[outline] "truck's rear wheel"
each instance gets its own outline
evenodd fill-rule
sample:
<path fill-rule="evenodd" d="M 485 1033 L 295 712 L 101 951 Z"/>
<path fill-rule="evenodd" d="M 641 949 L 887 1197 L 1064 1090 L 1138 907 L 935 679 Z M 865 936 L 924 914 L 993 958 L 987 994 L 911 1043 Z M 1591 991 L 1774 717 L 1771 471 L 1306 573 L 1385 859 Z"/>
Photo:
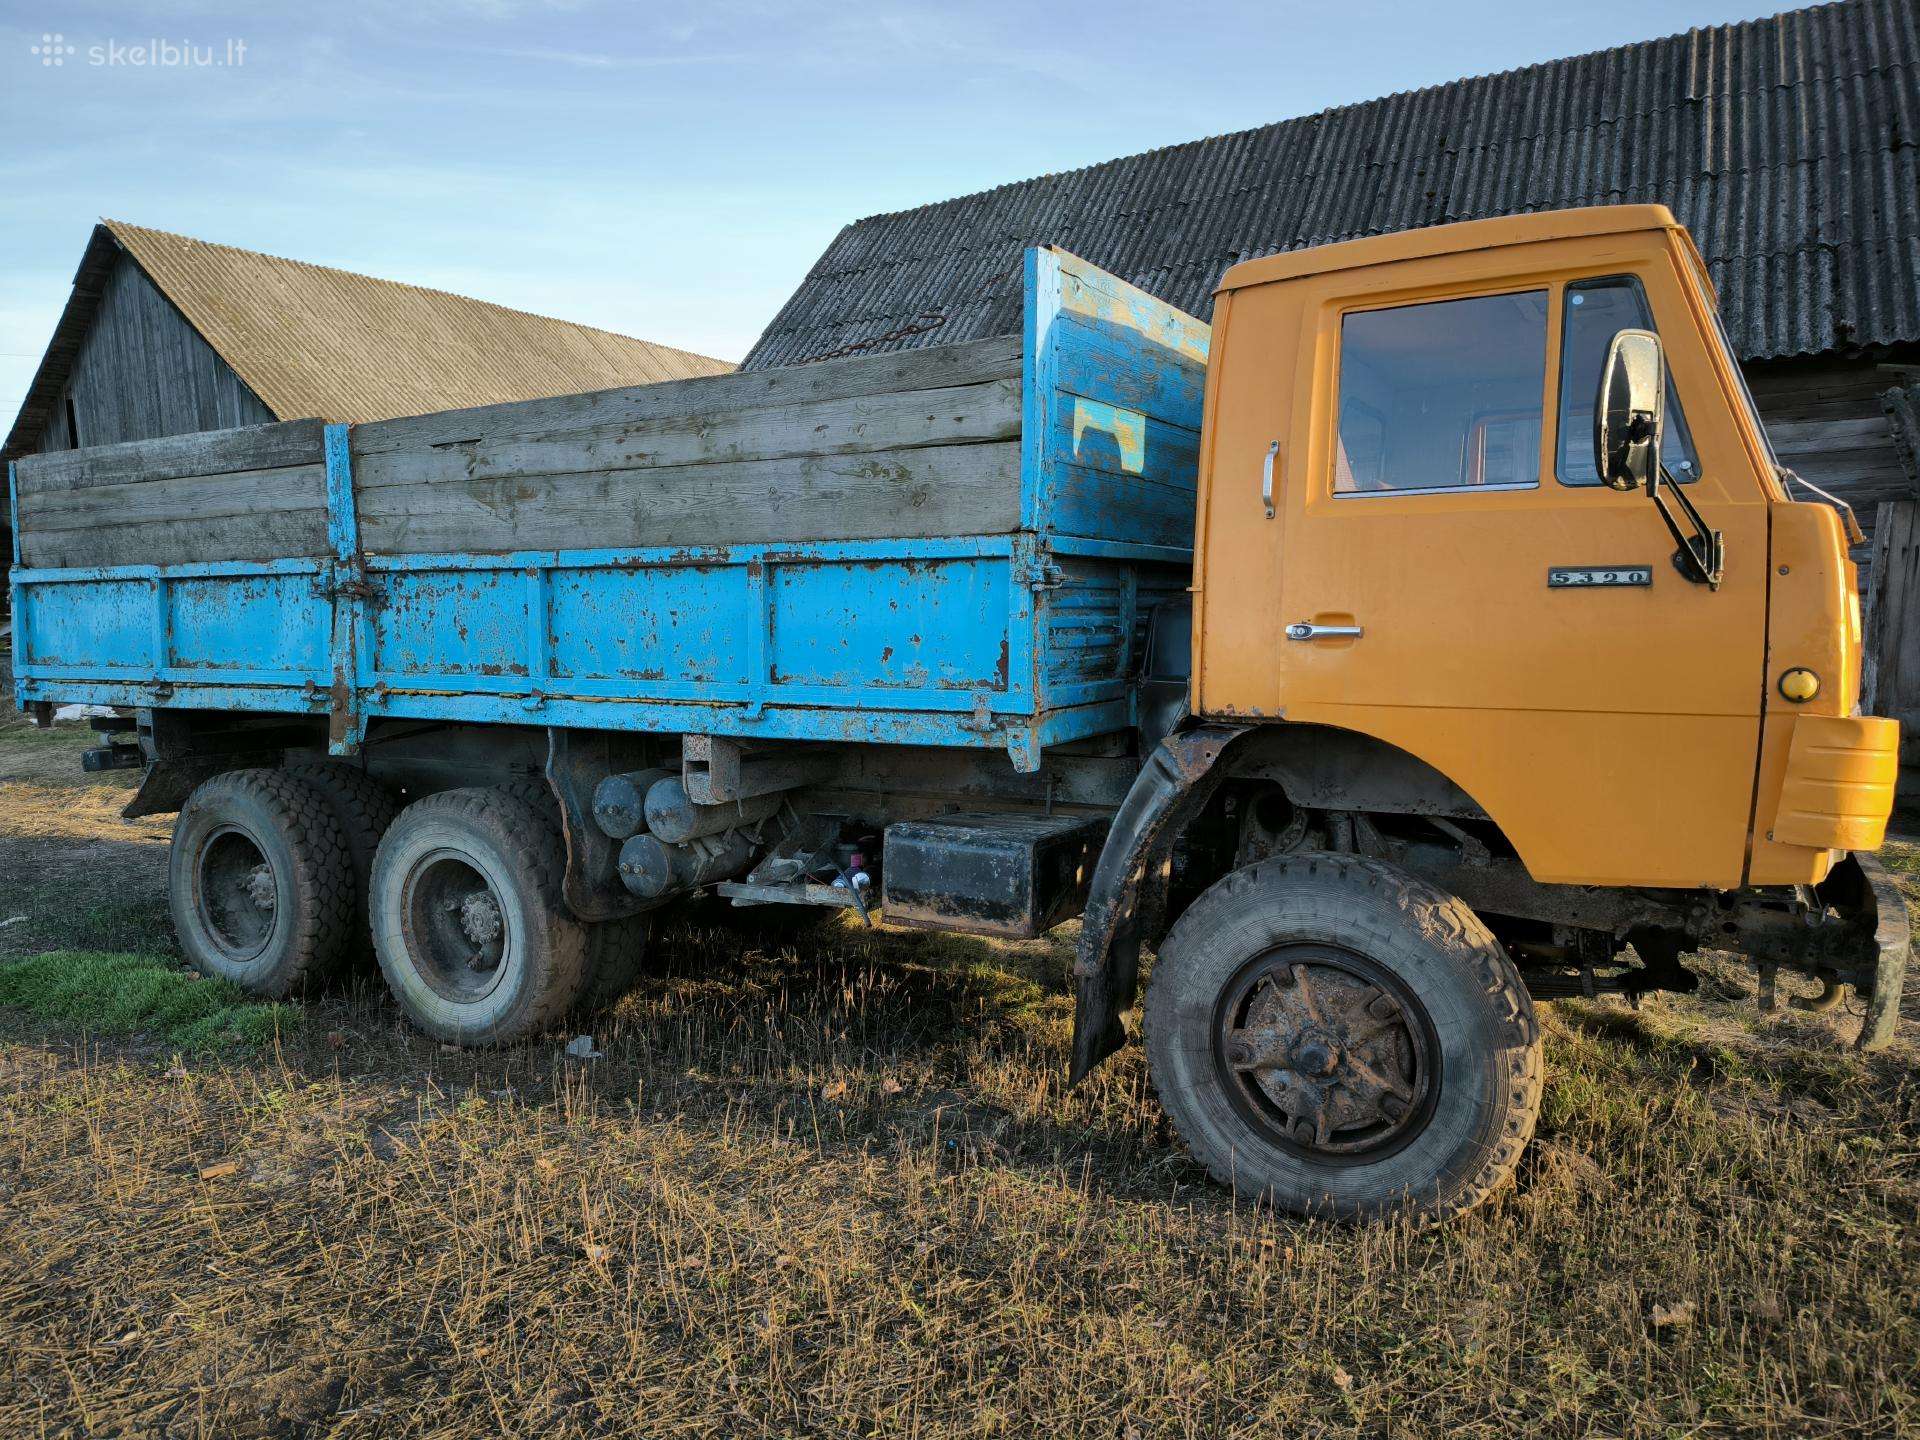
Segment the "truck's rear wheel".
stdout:
<path fill-rule="evenodd" d="M 1465 904 L 1393 866 L 1352 857 L 1317 854 L 1277 858 L 1235 873 L 1204 893 L 1180 919 L 1159 952 L 1145 1008 L 1146 1045 L 1155 1088 L 1170 1119 L 1197 1158 L 1223 1183 L 1285 1211 L 1359 1221 L 1404 1212 L 1424 1221 L 1444 1220 L 1477 1206 L 1510 1178 L 1535 1124 L 1542 1086 L 1539 1032 L 1527 993 L 1502 947 Z"/>
<path fill-rule="evenodd" d="M 404 809 L 380 843 L 372 875 L 371 910 L 375 946 L 386 981 L 407 1015 L 423 1032 L 455 1044 L 508 1044 L 530 1036 L 559 1021 L 577 1003 L 585 978 L 586 932 L 566 911 L 562 897 L 564 859 L 554 830 L 522 800 L 499 790 L 463 789 L 432 795 Z"/>
<path fill-rule="evenodd" d="M 278 999 L 306 987 L 336 967 L 353 937 L 353 875 L 347 844 L 324 796 L 307 782 L 268 769 L 245 769 L 220 773 L 198 786 L 177 815 L 169 861 L 169 904 L 178 937 L 189 964 L 204 974 L 228 980 L 257 995 Z"/>
<path fill-rule="evenodd" d="M 283 773 L 311 784 L 322 796 L 339 826 L 349 855 L 353 886 L 353 938 L 348 947 L 348 958 L 358 965 L 364 963 L 372 951 L 368 905 L 373 861 L 380 841 L 400 810 L 390 791 L 365 771 L 337 760 L 292 760 L 282 766 Z"/>
<path fill-rule="evenodd" d="M 582 1013 L 595 1013 L 612 1007 L 634 986 L 643 971 L 652 922 L 651 914 L 638 915 L 594 923 L 588 926 L 585 982 L 578 1008 Z"/>
<path fill-rule="evenodd" d="M 586 947 L 581 994 L 575 1008 L 582 1014 L 595 1014 L 616 1004 L 637 981 L 642 970 L 653 917 L 644 913 L 616 919 L 585 923 Z M 497 788 L 526 804 L 550 830 L 554 842 L 564 859 L 565 839 L 560 805 L 550 786 L 542 779 L 523 777 L 503 783 Z"/>

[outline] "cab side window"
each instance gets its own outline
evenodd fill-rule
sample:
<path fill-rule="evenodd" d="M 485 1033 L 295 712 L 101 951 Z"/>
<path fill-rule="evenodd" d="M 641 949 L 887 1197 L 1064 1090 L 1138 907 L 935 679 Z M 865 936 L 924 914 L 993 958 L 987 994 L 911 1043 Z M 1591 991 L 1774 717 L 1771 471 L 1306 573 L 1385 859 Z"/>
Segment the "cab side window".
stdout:
<path fill-rule="evenodd" d="M 1538 485 L 1546 373 L 1548 291 L 1537 290 L 1347 313 L 1342 319 L 1339 370 L 1339 413 L 1333 489 L 1337 495 L 1529 487 Z"/>
<path fill-rule="evenodd" d="M 1655 329 L 1640 281 L 1629 275 L 1572 283 L 1565 290 L 1560 394 L 1558 411 L 1556 470 L 1560 482 L 1570 486 L 1596 486 L 1601 483 L 1593 451 L 1593 411 L 1601 367 L 1613 335 L 1622 328 Z M 1669 372 L 1661 459 L 1664 467 L 1675 479 L 1686 483 L 1698 477 L 1699 468 L 1684 417 Z"/>

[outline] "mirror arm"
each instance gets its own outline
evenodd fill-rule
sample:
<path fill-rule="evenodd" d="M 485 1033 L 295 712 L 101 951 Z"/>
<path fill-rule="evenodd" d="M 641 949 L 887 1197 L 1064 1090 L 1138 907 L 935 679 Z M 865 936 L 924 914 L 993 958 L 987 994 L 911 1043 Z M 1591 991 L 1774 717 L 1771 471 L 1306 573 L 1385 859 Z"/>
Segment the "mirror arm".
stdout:
<path fill-rule="evenodd" d="M 1721 533 L 1710 529 L 1684 489 L 1673 478 L 1670 472 L 1661 463 L 1658 478 L 1650 478 L 1647 489 L 1678 548 L 1676 558 L 1684 575 L 1693 582 L 1707 585 L 1710 590 L 1717 590 L 1723 578 L 1724 564 L 1724 543 Z M 1665 488 L 1672 492 L 1693 532 L 1691 536 L 1684 535 L 1661 491 L 1661 479 L 1665 479 Z"/>

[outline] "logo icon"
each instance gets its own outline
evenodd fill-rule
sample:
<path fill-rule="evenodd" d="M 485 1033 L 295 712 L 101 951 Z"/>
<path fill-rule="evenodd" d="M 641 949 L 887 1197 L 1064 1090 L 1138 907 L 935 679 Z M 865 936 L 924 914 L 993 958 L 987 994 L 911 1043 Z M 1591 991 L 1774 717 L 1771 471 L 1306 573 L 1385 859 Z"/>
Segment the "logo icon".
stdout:
<path fill-rule="evenodd" d="M 77 53 L 77 47 L 65 42 L 64 36 L 59 33 L 43 33 L 40 43 L 30 46 L 31 53 L 40 57 L 40 63 L 44 66 L 64 66 L 65 57 Z"/>

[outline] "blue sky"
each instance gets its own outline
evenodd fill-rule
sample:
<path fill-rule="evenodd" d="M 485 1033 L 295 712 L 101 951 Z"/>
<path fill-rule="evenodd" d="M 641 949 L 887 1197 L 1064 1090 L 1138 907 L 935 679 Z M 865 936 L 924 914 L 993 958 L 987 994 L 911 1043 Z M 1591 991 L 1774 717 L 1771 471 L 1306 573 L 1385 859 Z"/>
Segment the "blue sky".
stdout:
<path fill-rule="evenodd" d="M 104 216 L 466 294 L 736 359 L 843 223 L 864 216 L 1405 89 L 1765 13 L 1779 5 L 1621 0 L 1602 6 L 1502 0 L 1182 5 L 1120 3 L 817 3 L 420 0 L 405 4 L 101 4 L 0 0 L 0 434 L 9 425 L 57 317 L 92 221 Z M 158 39 L 207 64 L 135 65 L 133 48 Z M 51 32 L 73 50 L 51 67 L 32 51 Z"/>

